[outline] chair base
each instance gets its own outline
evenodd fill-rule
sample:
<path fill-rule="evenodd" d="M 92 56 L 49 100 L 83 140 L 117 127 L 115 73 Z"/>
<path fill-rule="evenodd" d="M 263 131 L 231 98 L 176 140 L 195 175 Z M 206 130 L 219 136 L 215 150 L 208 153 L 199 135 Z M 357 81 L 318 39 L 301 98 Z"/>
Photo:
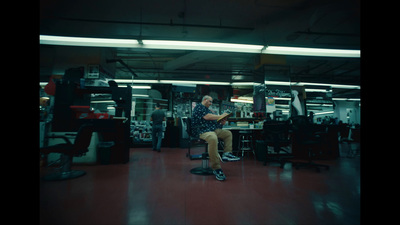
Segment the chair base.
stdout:
<path fill-rule="evenodd" d="M 193 174 L 198 175 L 213 175 L 213 170 L 209 167 L 205 168 L 201 167 L 197 167 L 192 169 L 189 171 Z"/>
<path fill-rule="evenodd" d="M 327 170 L 331 169 L 330 168 L 330 166 L 321 164 L 319 164 L 312 162 L 305 163 L 301 162 L 292 162 L 292 167 L 293 165 L 296 169 L 297 170 L 301 167 L 309 168 L 313 168 L 317 171 L 315 172 L 320 172 L 320 168 L 318 167 L 322 167 L 326 169 Z"/>
<path fill-rule="evenodd" d="M 86 174 L 86 172 L 81 170 L 70 170 L 72 171 L 62 172 L 57 172 L 50 174 L 47 175 L 42 178 L 43 180 L 48 181 L 57 181 L 71 179 L 80 177 Z"/>
<path fill-rule="evenodd" d="M 285 163 L 290 163 L 291 161 L 287 160 L 294 157 L 288 156 L 278 155 L 276 156 L 267 156 L 264 161 L 263 165 L 265 166 L 268 164 L 266 163 L 276 162 L 280 164 L 280 168 L 284 168 Z"/>

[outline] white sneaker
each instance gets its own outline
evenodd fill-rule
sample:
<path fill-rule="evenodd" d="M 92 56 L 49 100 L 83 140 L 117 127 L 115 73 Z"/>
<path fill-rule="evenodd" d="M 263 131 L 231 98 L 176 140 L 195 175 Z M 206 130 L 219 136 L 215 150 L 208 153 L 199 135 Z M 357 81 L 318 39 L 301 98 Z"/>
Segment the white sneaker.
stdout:
<path fill-rule="evenodd" d="M 216 175 L 216 179 L 220 181 L 224 181 L 226 178 L 226 177 L 223 172 L 222 169 L 216 169 L 218 170 L 213 170 L 213 174 Z"/>
<path fill-rule="evenodd" d="M 234 161 L 238 161 L 242 159 L 241 158 L 233 155 L 231 152 L 225 152 L 227 153 L 223 153 L 222 158 L 223 161 L 228 161 L 230 162 Z"/>

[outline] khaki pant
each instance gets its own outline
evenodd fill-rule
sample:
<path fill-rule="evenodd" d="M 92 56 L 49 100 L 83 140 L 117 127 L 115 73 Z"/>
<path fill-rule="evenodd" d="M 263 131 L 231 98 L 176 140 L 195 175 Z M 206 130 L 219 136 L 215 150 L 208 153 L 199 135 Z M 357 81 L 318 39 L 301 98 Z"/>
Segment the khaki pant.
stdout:
<path fill-rule="evenodd" d="M 210 161 L 211 166 L 212 170 L 221 169 L 220 160 L 219 156 L 218 155 L 218 138 L 222 139 L 224 142 L 224 153 L 227 152 L 232 152 L 232 135 L 231 131 L 227 130 L 219 129 L 214 130 L 216 131 L 201 133 L 200 138 L 208 142 L 208 150 Z"/>

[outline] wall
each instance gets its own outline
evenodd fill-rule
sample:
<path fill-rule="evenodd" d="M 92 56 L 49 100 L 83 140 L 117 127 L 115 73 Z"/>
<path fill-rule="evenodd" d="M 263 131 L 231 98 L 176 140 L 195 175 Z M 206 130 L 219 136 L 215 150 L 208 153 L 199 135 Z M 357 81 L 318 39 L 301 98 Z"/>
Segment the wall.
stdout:
<path fill-rule="evenodd" d="M 360 105 L 360 101 L 334 101 L 336 108 L 335 106 L 333 117 L 338 117 L 338 119 L 343 121 L 343 123 L 356 123 L 361 124 L 360 113 L 361 109 Z M 349 118 L 347 118 L 348 116 L 349 114 Z"/>

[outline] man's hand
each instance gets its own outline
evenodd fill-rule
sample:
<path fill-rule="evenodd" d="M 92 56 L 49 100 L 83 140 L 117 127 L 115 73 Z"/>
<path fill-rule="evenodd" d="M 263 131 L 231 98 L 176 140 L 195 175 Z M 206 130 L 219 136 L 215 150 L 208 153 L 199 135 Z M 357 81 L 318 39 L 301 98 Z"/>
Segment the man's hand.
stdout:
<path fill-rule="evenodd" d="M 227 120 L 227 118 L 225 118 L 219 121 L 217 121 L 223 125 L 225 125 L 225 124 Z M 222 118 L 230 114 L 226 113 L 222 113 L 224 114 L 220 115 L 220 118 Z"/>
<path fill-rule="evenodd" d="M 226 125 L 225 124 L 227 120 L 227 118 L 223 119 L 219 121 L 222 125 Z"/>
<path fill-rule="evenodd" d="M 222 113 L 224 114 L 220 115 L 220 119 L 221 118 L 225 116 L 230 114 L 226 113 Z"/>

